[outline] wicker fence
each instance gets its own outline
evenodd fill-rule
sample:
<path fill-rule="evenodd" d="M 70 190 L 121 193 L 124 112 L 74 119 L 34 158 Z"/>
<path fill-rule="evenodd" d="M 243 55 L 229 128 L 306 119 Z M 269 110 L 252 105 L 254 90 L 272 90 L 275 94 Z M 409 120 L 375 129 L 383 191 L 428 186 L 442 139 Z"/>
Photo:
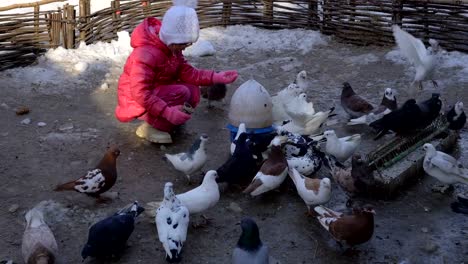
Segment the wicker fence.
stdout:
<path fill-rule="evenodd" d="M 220 0 L 199 0 L 197 9 L 201 27 L 220 26 L 239 24 L 247 24 L 271 29 L 290 28 L 306 28 L 318 30 L 325 34 L 331 34 L 346 42 L 361 45 L 394 45 L 394 40 L 391 31 L 391 24 L 399 24 L 404 29 L 426 41 L 430 38 L 437 39 L 446 50 L 468 51 L 468 0 L 295 0 L 287 1 L 265 0 L 236 0 L 232 1 Z M 23 14 L 2 14 L 0 9 L 0 70 L 28 64 L 34 61 L 37 55 L 41 54 L 48 48 L 62 46 L 66 48 L 76 47 L 82 40 L 89 44 L 98 41 L 109 41 L 116 38 L 118 32 L 123 30 L 130 31 L 147 16 L 162 17 L 164 13 L 171 5 L 173 1 L 127 0 L 113 1 L 110 7 L 90 14 L 90 0 L 80 0 L 79 6 L 66 5 L 61 9 L 53 11 L 40 11 L 40 4 L 34 5 L 34 12 Z"/>

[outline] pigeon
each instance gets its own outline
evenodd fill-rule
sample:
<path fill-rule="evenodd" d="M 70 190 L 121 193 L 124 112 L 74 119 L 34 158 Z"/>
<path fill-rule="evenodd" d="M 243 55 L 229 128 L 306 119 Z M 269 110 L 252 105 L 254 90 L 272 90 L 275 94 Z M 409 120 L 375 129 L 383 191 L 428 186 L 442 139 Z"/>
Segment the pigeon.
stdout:
<path fill-rule="evenodd" d="M 296 187 L 298 193 L 305 203 L 308 209 L 308 214 L 311 215 L 311 207 L 327 203 L 331 197 L 331 183 L 329 178 L 318 179 L 314 179 L 305 177 L 298 172 L 295 168 L 289 168 L 289 175 L 293 181 Z"/>
<path fill-rule="evenodd" d="M 286 136 L 286 141 L 281 143 L 283 143 L 283 147 L 282 149 L 284 154 L 287 159 L 294 157 L 301 157 L 305 155 L 308 151 L 311 146 L 318 143 L 318 142 L 308 137 L 304 137 L 298 134 L 293 133 L 286 131 L 281 131 L 279 135 L 282 136 Z"/>
<path fill-rule="evenodd" d="M 454 202 L 451 203 L 451 207 L 453 211 L 457 213 L 468 214 L 468 199 L 459 195 L 458 196 L 458 201 Z"/>
<path fill-rule="evenodd" d="M 234 139 L 231 144 L 230 148 L 231 156 L 234 152 L 236 147 L 236 143 L 241 133 L 246 133 L 246 128 L 245 123 L 240 123 L 238 129 L 238 130 Z"/>
<path fill-rule="evenodd" d="M 446 117 L 448 122 L 449 122 L 449 127 L 447 127 L 451 130 L 459 130 L 463 128 L 466 122 L 466 116 L 463 109 L 463 102 L 459 101 L 446 113 Z"/>
<path fill-rule="evenodd" d="M 236 146 L 233 155 L 229 157 L 227 161 L 216 170 L 218 174 L 217 183 L 226 182 L 232 184 L 237 184 L 246 185 L 251 182 L 258 170 L 257 162 L 253 155 L 252 148 L 253 150 L 253 142 L 247 139 L 247 133 L 241 133 L 236 141 Z"/>
<path fill-rule="evenodd" d="M 307 135 L 307 136 L 316 134 L 322 126 L 332 114 L 335 108 L 333 107 L 329 110 L 324 112 L 320 111 L 314 114 L 311 120 L 310 120 L 304 124 L 300 124 L 293 122 L 295 121 L 290 121 L 281 125 L 276 128 L 278 134 L 284 133 L 286 131 L 294 134 Z"/>
<path fill-rule="evenodd" d="M 460 162 L 451 156 L 441 151 L 437 151 L 433 145 L 429 143 L 423 144 L 423 148 L 426 152 L 423 163 L 423 168 L 426 173 L 431 176 L 437 179 L 445 184 L 450 185 L 457 183 L 461 183 L 468 184 L 468 169 L 463 166 Z"/>
<path fill-rule="evenodd" d="M 294 84 L 296 84 L 302 91 L 306 91 L 308 88 L 309 87 L 307 77 L 307 73 L 305 70 L 301 70 L 296 76 L 296 80 L 295 78 Z"/>
<path fill-rule="evenodd" d="M 363 98 L 356 94 L 348 82 L 344 82 L 341 94 L 341 104 L 344 110 L 353 118 L 357 118 L 369 113 L 375 108 Z"/>
<path fill-rule="evenodd" d="M 242 233 L 236 246 L 233 252 L 232 259 L 232 264 L 269 264 L 269 252 L 268 247 L 264 245 L 260 239 L 258 226 L 253 219 L 247 217 L 242 220 L 240 224 L 242 229 Z"/>
<path fill-rule="evenodd" d="M 305 124 L 313 118 L 315 113 L 314 107 L 312 102 L 307 102 L 307 95 L 304 93 L 302 93 L 298 96 L 293 98 L 287 102 L 284 102 L 283 106 L 285 111 L 292 120 L 296 123 L 301 124 Z"/>
<path fill-rule="evenodd" d="M 418 104 L 414 99 L 409 99 L 399 108 L 385 115 L 381 118 L 368 125 L 378 131 L 378 135 L 374 139 L 376 140 L 383 136 L 390 130 L 398 134 L 405 134 L 413 132 L 418 129 L 423 129 L 438 117 L 442 104 L 438 94 L 433 94 L 431 98 Z"/>
<path fill-rule="evenodd" d="M 324 132 L 324 136 L 326 139 L 326 144 L 325 151 L 326 153 L 334 156 L 340 162 L 344 162 L 350 158 L 357 149 L 361 141 L 361 134 L 356 134 L 346 137 L 338 138 L 334 130 L 328 130 Z"/>
<path fill-rule="evenodd" d="M 100 198 L 100 194 L 101 194 L 109 190 L 115 183 L 117 178 L 116 159 L 120 154 L 120 150 L 116 147 L 110 147 L 106 152 L 104 156 L 99 163 L 94 169 L 87 172 L 87 174 L 73 181 L 59 185 L 55 189 L 55 191 L 76 191 L 87 195 L 93 197 Z"/>
<path fill-rule="evenodd" d="M 225 98 L 227 90 L 226 85 L 227 84 L 217 83 L 216 83 L 211 86 L 203 86 L 200 88 L 200 92 L 202 97 L 208 100 L 208 108 L 212 108 L 211 101 L 221 101 Z"/>
<path fill-rule="evenodd" d="M 134 203 L 120 210 L 113 215 L 93 224 L 89 230 L 88 240 L 82 250 L 81 254 L 83 261 L 88 257 L 94 257 L 99 259 L 103 259 L 115 256 L 120 256 L 126 247 L 126 243 L 133 231 L 136 217 L 144 211 L 144 208 L 139 206 L 137 200 Z"/>
<path fill-rule="evenodd" d="M 432 39 L 429 42 L 432 49 L 427 49 L 421 40 L 416 38 L 396 25 L 393 25 L 392 28 L 394 37 L 402 55 L 407 58 L 414 67 L 416 71 L 414 79 L 412 85 L 418 85 L 421 91 L 423 89 L 422 82 L 426 80 L 431 80 L 434 86 L 437 87 L 437 82 L 432 79 L 432 77 L 436 64 L 436 53 L 439 49 L 438 42 Z"/>
<path fill-rule="evenodd" d="M 196 172 L 202 169 L 207 160 L 206 147 L 205 145 L 208 140 L 208 136 L 206 134 L 202 134 L 192 145 L 188 151 L 176 154 L 165 154 L 165 156 L 169 162 L 173 165 L 176 170 L 183 172 L 186 176 L 189 182 L 191 182 L 191 175 Z"/>
<path fill-rule="evenodd" d="M 312 145 L 307 151 L 307 153 L 303 156 L 295 157 L 291 157 L 287 158 L 288 167 L 296 169 L 301 175 L 309 176 L 314 174 L 320 169 L 322 165 L 322 161 L 325 157 L 325 153 L 324 153 Z"/>
<path fill-rule="evenodd" d="M 337 161 L 335 157 L 328 155 L 326 157 L 326 161 L 329 165 L 331 174 L 334 180 L 348 195 L 347 207 L 351 206 L 352 202 L 351 198 L 352 198 L 358 195 L 363 195 L 367 196 L 373 191 L 373 187 L 376 185 L 372 170 L 366 161 L 362 159 L 361 155 L 357 154 L 353 154 L 352 158 L 351 167 L 345 168 L 342 164 Z"/>
<path fill-rule="evenodd" d="M 56 257 L 58 253 L 58 247 L 54 236 L 51 230 L 44 220 L 43 214 L 38 208 L 30 209 L 25 216 L 26 222 L 26 228 L 23 235 L 21 251 L 22 249 L 22 255 L 25 263 L 32 264 L 51 264 L 56 263 Z"/>
<path fill-rule="evenodd" d="M 251 183 L 243 192 L 252 196 L 256 196 L 279 187 L 286 177 L 287 173 L 288 166 L 287 161 L 281 149 L 281 139 L 275 137 L 273 140 L 270 154 L 269 154 L 268 158 L 262 165 L 259 172 L 255 176 Z"/>
<path fill-rule="evenodd" d="M 195 214 L 200 213 L 212 207 L 219 201 L 220 195 L 219 188 L 216 179 L 219 176 L 215 170 L 209 170 L 205 175 L 201 185 L 191 190 L 181 194 L 175 195 L 181 202 L 189 211 L 190 214 Z"/>
<path fill-rule="evenodd" d="M 357 125 L 362 124 L 369 125 L 370 123 L 375 121 L 383 117 L 383 115 L 390 113 L 392 111 L 397 109 L 397 102 L 393 89 L 389 88 L 386 88 L 381 103 L 378 108 L 371 112 L 358 118 L 352 119 L 346 124 L 349 125 Z"/>
<path fill-rule="evenodd" d="M 181 261 L 181 253 L 183 245 L 186 240 L 189 221 L 189 211 L 180 201 L 175 195 L 173 189 L 173 184 L 170 182 L 166 182 L 164 189 L 164 199 L 160 206 L 156 211 L 155 221 L 160 242 L 161 242 L 166 253 L 166 260 L 170 263 L 176 263 Z"/>
<path fill-rule="evenodd" d="M 321 205 L 314 208 L 319 215 L 317 218 L 320 223 L 331 235 L 338 243 L 345 243 L 353 248 L 356 245 L 364 243 L 371 239 L 374 231 L 374 216 L 375 212 L 371 207 L 367 206 L 363 208 L 354 208 L 352 214 L 346 215 L 332 210 Z"/>
<path fill-rule="evenodd" d="M 290 119 L 290 118 L 285 111 L 283 105 L 288 102 L 292 99 L 304 92 L 304 90 L 300 88 L 297 84 L 291 83 L 293 84 L 288 85 L 288 87 L 282 90 L 276 95 L 271 97 L 272 103 L 272 110 L 273 120 L 275 124 L 279 124 L 286 120 Z"/>

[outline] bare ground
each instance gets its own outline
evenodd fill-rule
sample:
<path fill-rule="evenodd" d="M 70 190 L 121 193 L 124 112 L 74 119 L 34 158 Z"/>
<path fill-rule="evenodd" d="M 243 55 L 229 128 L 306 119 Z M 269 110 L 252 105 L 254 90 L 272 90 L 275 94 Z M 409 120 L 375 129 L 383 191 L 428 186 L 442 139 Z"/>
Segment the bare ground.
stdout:
<path fill-rule="evenodd" d="M 50 93 L 46 91 L 57 89 L 57 85 L 47 83 L 31 84 L 12 78 L 10 74 L 0 73 L 2 85 L 0 103 L 5 103 L 0 110 L 2 125 L 0 129 L 0 171 L 2 179 L 2 191 L 0 195 L 0 259 L 12 259 L 21 264 L 20 244 L 24 227 L 24 213 L 39 202 L 45 200 L 46 220 L 51 226 L 60 247 L 59 263 L 81 263 L 80 251 L 87 238 L 88 226 L 132 201 L 137 200 L 143 204 L 161 199 L 165 181 L 174 181 L 176 192 L 183 192 L 193 187 L 186 184 L 185 178 L 162 160 L 163 153 L 184 151 L 200 133 L 208 133 L 210 137 L 208 148 L 210 158 L 204 170 L 218 168 L 228 156 L 229 133 L 226 129 L 228 105 L 217 104 L 215 109 L 207 110 L 205 101 L 200 105 L 191 121 L 176 135 L 174 144 L 165 149 L 137 138 L 134 133 L 138 123 L 119 123 L 113 116 L 116 99 L 116 85 L 122 65 L 109 65 L 85 76 L 70 76 L 68 83 L 58 84 L 64 92 Z M 454 197 L 431 192 L 431 186 L 435 180 L 427 176 L 414 185 L 404 189 L 397 199 L 389 201 L 363 201 L 374 205 L 377 213 L 375 233 L 371 241 L 358 247 L 359 253 L 352 256 L 346 255 L 315 219 L 305 216 L 306 206 L 291 186 L 256 198 L 247 197 L 239 192 L 224 188 L 219 203 L 205 214 L 214 220 L 206 229 L 189 229 L 188 239 L 184 247 L 184 263 L 229 263 L 231 253 L 240 234 L 240 228 L 234 224 L 244 216 L 253 217 L 259 225 L 262 239 L 270 248 L 273 257 L 283 263 L 398 263 L 404 259 L 414 263 L 465 263 L 468 258 L 468 222 L 466 216 L 453 213 L 449 206 Z M 347 117 L 339 105 L 340 84 L 347 80 L 360 93 L 377 104 L 385 87 L 397 88 L 399 103 L 408 97 L 406 91 L 411 78 L 411 69 L 384 59 L 390 48 L 358 47 L 332 42 L 327 46 L 318 48 L 304 55 L 293 52 L 252 54 L 242 51 L 203 58 L 190 58 L 198 67 L 222 69 L 235 68 L 240 70 L 241 77 L 231 86 L 228 101 L 234 89 L 252 76 L 273 94 L 293 80 L 296 73 L 305 68 L 311 78 L 311 88 L 307 92 L 317 109 L 324 109 L 336 104 L 339 122 L 335 127 L 341 135 L 358 132 L 359 129 L 341 128 Z M 119 144 L 122 154 L 118 160 L 119 179 L 112 190 L 119 192 L 120 196 L 109 204 L 99 206 L 91 199 L 77 193 L 58 193 L 51 191 L 56 184 L 80 176 L 98 161 L 106 147 L 112 143 Z M 157 238 L 156 229 L 150 218 L 142 216 L 129 240 L 129 248 L 117 263 L 164 263 L 164 252 Z M 453 77 L 455 69 L 439 70 L 441 94 L 451 103 L 460 98 L 467 102 L 467 83 Z M 346 195 L 335 185 L 332 198 L 327 206 L 339 210 L 345 210 Z M 14 114 L 14 108 L 21 105 L 28 106 L 32 112 L 26 116 L 19 117 Z M 239 205 L 243 212 L 229 210 L 232 201 Z M 109 90 L 98 89 L 105 79 L 109 84 Z M 33 121 L 28 125 L 19 124 L 26 117 Z M 462 147 L 462 159 L 466 163 L 466 149 Z M 427 97 L 432 91 L 423 91 L 421 98 Z M 365 139 L 371 138 L 370 131 L 365 130 Z M 45 122 L 46 126 L 38 127 L 36 123 Z M 465 129 L 461 137 L 468 136 Z M 11 205 L 19 205 L 16 211 Z"/>

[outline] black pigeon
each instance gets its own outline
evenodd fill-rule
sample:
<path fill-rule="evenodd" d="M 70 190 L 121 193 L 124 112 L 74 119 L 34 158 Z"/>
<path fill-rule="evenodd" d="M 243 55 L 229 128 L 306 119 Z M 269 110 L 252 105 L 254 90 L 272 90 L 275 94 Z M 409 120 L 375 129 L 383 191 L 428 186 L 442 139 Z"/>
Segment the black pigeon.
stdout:
<path fill-rule="evenodd" d="M 256 174 L 258 170 L 257 160 L 252 156 L 255 154 L 261 157 L 261 153 L 253 153 L 254 144 L 248 137 L 246 133 L 242 133 L 239 137 L 236 142 L 236 147 L 234 152 L 224 164 L 216 170 L 218 174 L 217 182 L 226 182 L 230 184 L 237 184 L 246 185 L 250 183 Z"/>
<path fill-rule="evenodd" d="M 442 106 L 442 102 L 439 98 L 441 94 L 435 93 L 433 93 L 430 99 L 427 100 L 420 103 L 418 103 L 418 105 L 421 111 L 421 117 L 417 118 L 415 123 L 416 127 L 414 128 L 419 129 L 420 129 L 424 128 L 430 124 L 438 117 Z"/>
<path fill-rule="evenodd" d="M 466 122 L 466 116 L 463 109 L 463 102 L 457 102 L 446 114 L 446 118 L 449 123 L 449 127 L 448 128 L 452 130 L 459 130 L 463 128 Z"/>
<path fill-rule="evenodd" d="M 269 264 L 269 251 L 267 246 L 263 245 L 259 235 L 259 230 L 257 225 L 253 219 L 247 218 L 243 218 L 240 224 L 242 229 L 242 233 L 234 250 L 232 257 L 232 264 Z"/>
<path fill-rule="evenodd" d="M 344 82 L 341 95 L 341 104 L 344 110 L 353 118 L 357 118 L 362 116 L 371 112 L 375 108 L 371 104 L 361 97 L 356 94 L 348 82 Z"/>
<path fill-rule="evenodd" d="M 399 108 L 382 117 L 382 118 L 371 123 L 368 125 L 378 131 L 378 135 L 374 139 L 376 140 L 380 138 L 390 130 L 391 130 L 398 134 L 405 134 L 413 132 L 418 129 L 422 129 L 429 125 L 439 114 L 442 103 L 439 98 L 439 94 L 433 94 L 431 98 L 418 104 L 414 99 L 409 99 Z"/>
<path fill-rule="evenodd" d="M 465 197 L 458 196 L 458 201 L 451 203 L 451 207 L 454 212 L 464 214 L 468 214 L 468 198 L 463 198 Z"/>
<path fill-rule="evenodd" d="M 144 208 L 140 207 L 136 201 L 132 205 L 119 211 L 113 215 L 98 222 L 92 226 L 89 230 L 88 240 L 81 253 L 83 261 L 88 257 L 94 257 L 100 259 L 106 259 L 112 257 L 116 257 L 120 256 L 126 247 L 126 243 L 134 229 L 135 218 L 144 211 Z"/>
<path fill-rule="evenodd" d="M 220 101 L 224 99 L 227 91 L 226 84 L 217 83 L 210 86 L 202 86 L 200 89 L 202 97 L 208 100 L 208 107 L 211 108 L 211 101 Z"/>

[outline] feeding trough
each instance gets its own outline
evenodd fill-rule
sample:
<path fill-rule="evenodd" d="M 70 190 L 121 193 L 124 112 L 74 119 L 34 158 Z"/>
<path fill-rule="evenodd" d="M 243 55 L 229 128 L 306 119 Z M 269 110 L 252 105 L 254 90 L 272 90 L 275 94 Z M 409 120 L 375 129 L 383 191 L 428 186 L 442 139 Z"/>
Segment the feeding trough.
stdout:
<path fill-rule="evenodd" d="M 251 140 L 259 144 L 259 149 L 265 149 L 274 135 L 275 130 L 273 126 L 272 105 L 272 101 L 269 93 L 261 84 L 256 81 L 251 79 L 242 84 L 234 93 L 231 99 L 229 113 L 229 123 L 227 127 L 230 131 L 230 139 L 233 140 L 238 130 L 239 124 L 244 123 L 246 127 L 246 132 Z"/>
<path fill-rule="evenodd" d="M 458 133 L 448 130 L 448 123 L 444 115 L 441 115 L 424 129 L 412 135 L 404 137 L 396 137 L 382 145 L 378 146 L 377 148 L 366 155 L 366 159 L 370 167 L 374 172 L 375 186 L 369 189 L 369 195 L 376 198 L 390 199 L 396 196 L 399 190 L 403 189 L 423 175 L 424 171 L 422 165 L 425 153 L 422 147 L 425 143 L 432 143 L 438 150 L 447 152 L 453 149 L 457 142 L 458 137 Z"/>

